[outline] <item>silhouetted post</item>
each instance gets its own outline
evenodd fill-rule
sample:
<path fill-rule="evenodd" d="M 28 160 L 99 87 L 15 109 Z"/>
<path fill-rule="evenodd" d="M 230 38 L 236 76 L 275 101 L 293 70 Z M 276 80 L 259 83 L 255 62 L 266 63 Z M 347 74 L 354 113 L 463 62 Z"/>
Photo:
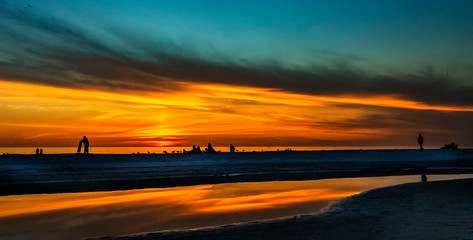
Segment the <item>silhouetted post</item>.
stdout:
<path fill-rule="evenodd" d="M 418 139 L 418 143 L 420 147 L 420 150 L 423 150 L 423 144 L 424 140 L 421 134 L 419 134 Z"/>
<path fill-rule="evenodd" d="M 230 152 L 233 153 L 235 152 L 235 148 L 231 143 L 230 148 Z"/>
<path fill-rule="evenodd" d="M 89 152 L 89 142 L 87 138 L 86 137 L 85 135 L 82 140 L 82 142 L 84 145 L 84 154 L 88 154 Z"/>

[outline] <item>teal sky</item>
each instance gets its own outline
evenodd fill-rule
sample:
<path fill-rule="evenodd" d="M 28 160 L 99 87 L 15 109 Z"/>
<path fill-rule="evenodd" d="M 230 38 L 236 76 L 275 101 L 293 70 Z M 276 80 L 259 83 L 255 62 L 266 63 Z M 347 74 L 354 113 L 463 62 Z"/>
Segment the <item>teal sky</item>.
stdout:
<path fill-rule="evenodd" d="M 121 46 L 122 42 L 110 33 L 117 31 L 135 35 L 141 39 L 158 42 L 164 40 L 174 43 L 181 48 L 209 59 L 236 61 L 243 59 L 256 62 L 276 62 L 289 66 L 304 66 L 314 64 L 350 64 L 373 72 L 399 72 L 403 73 L 423 71 L 427 67 L 432 66 L 434 72 L 445 73 L 448 65 L 453 77 L 463 80 L 472 76 L 473 30 L 473 3 L 465 1 L 256 1 L 62 1 L 7 1 L 5 4 L 46 15 L 80 27 L 91 36 L 112 45 Z M 29 4 L 33 7 L 26 9 L 25 4 Z"/>

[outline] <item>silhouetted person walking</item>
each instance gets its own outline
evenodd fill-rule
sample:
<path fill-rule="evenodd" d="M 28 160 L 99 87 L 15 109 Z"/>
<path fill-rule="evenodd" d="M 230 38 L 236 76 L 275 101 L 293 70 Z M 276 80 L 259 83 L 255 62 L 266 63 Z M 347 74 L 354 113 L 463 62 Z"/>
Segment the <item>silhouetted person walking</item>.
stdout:
<path fill-rule="evenodd" d="M 86 137 L 85 135 L 82 140 L 82 142 L 84 146 L 84 154 L 88 154 L 89 150 L 89 142 L 87 138 Z"/>
<path fill-rule="evenodd" d="M 423 150 L 423 144 L 424 140 L 421 134 L 419 134 L 418 139 L 418 143 L 420 147 L 420 150 Z"/>

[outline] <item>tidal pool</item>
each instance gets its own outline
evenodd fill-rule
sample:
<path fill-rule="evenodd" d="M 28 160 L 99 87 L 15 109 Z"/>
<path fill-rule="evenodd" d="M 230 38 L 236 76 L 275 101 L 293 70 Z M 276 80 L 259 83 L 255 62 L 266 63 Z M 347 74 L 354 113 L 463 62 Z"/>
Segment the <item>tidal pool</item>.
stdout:
<path fill-rule="evenodd" d="M 0 197 L 0 239 L 76 239 L 101 236 L 115 236 L 157 231 L 190 229 L 289 217 L 304 214 L 312 214 L 320 212 L 334 201 L 371 189 L 404 183 L 420 181 L 420 175 L 413 176 L 399 176 L 331 179 L 304 181 L 281 181 L 203 185 L 167 188 L 146 189 L 119 191 L 51 194 L 17 195 Z M 428 181 L 465 178 L 473 178 L 473 173 L 463 175 L 430 175 Z"/>

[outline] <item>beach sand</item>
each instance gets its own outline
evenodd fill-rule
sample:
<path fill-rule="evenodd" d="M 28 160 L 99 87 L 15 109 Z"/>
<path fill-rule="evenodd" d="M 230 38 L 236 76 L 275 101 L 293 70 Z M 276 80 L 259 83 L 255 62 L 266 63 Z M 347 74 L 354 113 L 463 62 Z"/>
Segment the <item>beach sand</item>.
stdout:
<path fill-rule="evenodd" d="M 323 214 L 299 216 L 290 219 L 252 223 L 248 224 L 190 231 L 153 233 L 117 238 L 104 237 L 100 239 L 131 239 L 135 240 L 162 239 L 204 239 L 208 240 L 219 239 L 256 239 L 260 240 L 269 239 L 365 239 L 473 239 L 473 179 L 412 183 L 368 191 L 340 201 L 334 204 Z"/>

